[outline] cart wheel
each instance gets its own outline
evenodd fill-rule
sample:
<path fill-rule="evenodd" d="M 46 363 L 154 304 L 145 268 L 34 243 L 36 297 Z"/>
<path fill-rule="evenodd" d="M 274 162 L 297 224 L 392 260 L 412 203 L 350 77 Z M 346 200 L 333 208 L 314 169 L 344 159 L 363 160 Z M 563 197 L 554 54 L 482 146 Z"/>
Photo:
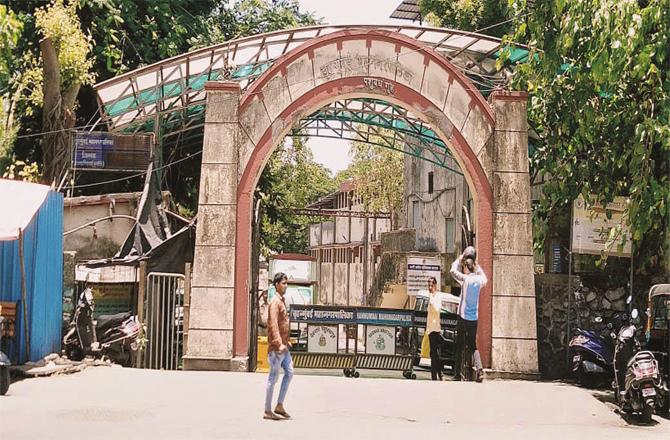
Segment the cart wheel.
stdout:
<path fill-rule="evenodd" d="M 414 380 L 415 380 L 417 376 L 416 375 L 415 373 L 411 373 L 410 376 L 411 379 Z"/>
<path fill-rule="evenodd" d="M 354 371 L 353 373 L 353 377 L 358 378 L 360 377 L 360 373 L 358 371 Z"/>

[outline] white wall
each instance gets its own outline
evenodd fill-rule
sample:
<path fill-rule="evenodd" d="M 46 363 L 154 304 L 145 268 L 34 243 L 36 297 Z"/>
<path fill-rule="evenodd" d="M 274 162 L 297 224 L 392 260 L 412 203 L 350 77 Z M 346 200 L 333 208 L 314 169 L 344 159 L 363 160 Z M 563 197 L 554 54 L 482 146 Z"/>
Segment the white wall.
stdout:
<path fill-rule="evenodd" d="M 333 221 L 327 222 L 322 223 L 322 240 L 321 245 L 334 244 L 335 230 L 335 225 Z"/>

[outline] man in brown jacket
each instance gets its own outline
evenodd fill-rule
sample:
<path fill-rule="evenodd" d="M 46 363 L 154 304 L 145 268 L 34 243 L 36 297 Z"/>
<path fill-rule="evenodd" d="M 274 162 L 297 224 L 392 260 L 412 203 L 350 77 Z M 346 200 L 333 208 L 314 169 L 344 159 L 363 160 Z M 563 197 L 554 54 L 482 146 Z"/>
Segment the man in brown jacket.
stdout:
<path fill-rule="evenodd" d="M 267 327 L 268 335 L 268 357 L 270 368 L 267 385 L 264 419 L 280 420 L 279 415 L 287 419 L 291 416 L 285 411 L 283 404 L 290 382 L 293 376 L 293 364 L 289 349 L 291 345 L 289 341 L 289 320 L 284 298 L 287 287 L 287 275 L 280 272 L 274 275 L 273 282 L 276 290 L 276 294 L 270 303 L 269 307 Z M 274 412 L 271 410 L 274 387 L 278 377 L 280 368 L 284 369 L 284 374 L 277 403 Z"/>

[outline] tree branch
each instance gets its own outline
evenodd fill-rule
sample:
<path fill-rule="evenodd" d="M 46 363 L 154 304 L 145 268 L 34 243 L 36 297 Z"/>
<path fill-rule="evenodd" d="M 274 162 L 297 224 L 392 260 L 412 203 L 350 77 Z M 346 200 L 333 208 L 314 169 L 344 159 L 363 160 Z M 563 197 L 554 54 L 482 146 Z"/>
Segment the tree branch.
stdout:
<path fill-rule="evenodd" d="M 40 41 L 40 48 L 43 60 L 43 72 L 44 76 L 43 81 L 43 120 L 47 119 L 55 107 L 59 105 L 61 97 L 61 78 L 59 64 L 56 51 L 50 38 L 45 38 Z"/>

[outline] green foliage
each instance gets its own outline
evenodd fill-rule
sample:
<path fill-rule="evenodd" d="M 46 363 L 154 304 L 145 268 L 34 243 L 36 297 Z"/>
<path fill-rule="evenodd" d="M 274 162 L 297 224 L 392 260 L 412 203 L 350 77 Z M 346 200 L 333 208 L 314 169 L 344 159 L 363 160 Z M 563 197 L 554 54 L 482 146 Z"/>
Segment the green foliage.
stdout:
<path fill-rule="evenodd" d="M 61 77 L 61 89 L 65 90 L 75 84 L 83 85 L 92 84 L 95 79 L 95 75 L 91 70 L 93 66 L 93 60 L 89 56 L 93 43 L 90 37 L 83 32 L 77 12 L 79 2 L 71 1 L 66 5 L 63 0 L 53 0 L 49 6 L 36 9 L 35 14 L 36 26 L 39 32 L 40 37 L 51 39 L 57 54 Z"/>
<path fill-rule="evenodd" d="M 96 62 L 96 70 L 103 80 L 132 69 L 178 55 L 187 51 L 189 47 L 189 39 L 196 35 L 206 34 L 209 30 L 206 25 L 206 19 L 218 11 L 226 8 L 217 0 L 182 0 L 176 1 L 154 0 L 79 0 L 81 4 L 80 16 L 84 27 L 89 30 L 96 44 L 94 51 Z"/>
<path fill-rule="evenodd" d="M 296 216 L 291 212 L 291 208 L 302 208 L 335 190 L 336 186 L 327 169 L 314 161 L 311 150 L 305 145 L 303 138 L 294 137 L 291 142 L 279 146 L 270 159 L 262 174 L 255 195 L 262 201 L 261 250 L 265 254 L 291 252 L 303 253 L 307 250 L 309 242 L 309 225 L 315 219 L 304 216 Z"/>
<path fill-rule="evenodd" d="M 499 24 L 506 21 L 507 7 L 507 0 L 420 0 L 420 6 L 422 14 L 431 25 L 469 31 L 484 29 L 483 33 L 488 35 L 499 36 L 505 35 L 510 29 L 510 24 Z"/>
<path fill-rule="evenodd" d="M 317 24 L 316 20 L 311 13 L 302 12 L 297 1 L 293 0 L 274 0 L 270 2 L 263 0 L 237 0 L 231 7 L 218 9 L 216 13 L 207 18 L 206 25 L 208 31 L 196 35 L 189 40 L 190 44 L 194 47 L 203 47 L 243 36 L 270 32 L 278 30 Z"/>
<path fill-rule="evenodd" d="M 0 95 L 4 95 L 5 92 L 13 75 L 13 61 L 15 57 L 14 50 L 18 43 L 21 33 L 23 27 L 23 23 L 15 13 L 4 5 L 0 5 Z"/>
<path fill-rule="evenodd" d="M 668 258 L 668 238 L 670 193 L 670 0 L 629 1 L 604 0 L 554 0 L 542 2 L 510 0 L 510 8 L 515 11 L 517 33 L 507 38 L 529 43 L 532 53 L 527 64 L 519 65 L 513 85 L 530 92 L 529 119 L 545 142 L 531 161 L 533 172 L 550 176 L 551 180 L 544 188 L 544 197 L 535 211 L 538 240 L 542 240 L 543 225 L 548 218 L 581 194 L 588 202 L 605 204 L 618 195 L 630 196 L 627 218 L 632 232 L 638 270 L 655 272 Z"/>
<path fill-rule="evenodd" d="M 10 108 L 12 105 L 12 91 L 9 85 L 13 82 L 15 75 L 14 68 L 16 55 L 15 48 L 19 39 L 23 25 L 23 23 L 15 13 L 4 5 L 0 5 L 0 169 L 4 169 L 8 160 L 11 155 L 11 149 L 16 133 L 16 129 L 13 125 L 13 119 Z"/>
<path fill-rule="evenodd" d="M 194 48 L 220 43 L 238 37 L 316 23 L 310 14 L 301 12 L 295 0 L 238 0 L 231 2 L 216 0 L 184 0 L 176 1 L 154 0 L 80 0 L 82 23 L 91 33 L 96 43 L 94 50 L 96 61 L 96 70 L 103 80 L 135 68 L 175 56 Z"/>
<path fill-rule="evenodd" d="M 353 142 L 352 147 L 352 162 L 348 169 L 338 176 L 340 180 L 344 178 L 353 178 L 356 191 L 362 198 L 367 210 L 391 213 L 393 227 L 397 227 L 399 218 L 403 203 L 403 166 L 404 154 L 398 151 L 380 147 L 363 142 Z"/>
<path fill-rule="evenodd" d="M 39 182 L 40 174 L 39 164 L 35 163 L 28 163 L 18 160 L 7 166 L 7 170 L 3 173 L 2 177 L 6 179 L 19 180 L 30 182 Z"/>

